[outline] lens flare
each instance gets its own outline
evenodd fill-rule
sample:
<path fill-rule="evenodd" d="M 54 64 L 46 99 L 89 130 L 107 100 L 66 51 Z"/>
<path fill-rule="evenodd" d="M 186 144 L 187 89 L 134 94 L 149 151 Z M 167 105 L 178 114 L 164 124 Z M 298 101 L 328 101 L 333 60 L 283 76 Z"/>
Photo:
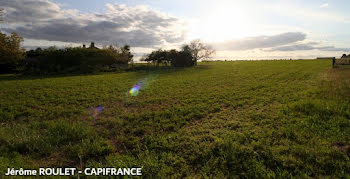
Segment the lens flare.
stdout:
<path fill-rule="evenodd" d="M 90 116 L 96 117 L 103 111 L 104 107 L 102 106 L 97 106 L 99 107 L 94 107 L 89 109 L 90 114 L 92 115 Z"/>
<path fill-rule="evenodd" d="M 157 76 L 158 75 L 150 74 L 145 78 L 143 79 L 138 81 L 128 92 L 129 95 L 134 96 L 138 96 L 139 92 L 149 86 L 154 80 L 155 82 L 155 79 Z"/>
<path fill-rule="evenodd" d="M 136 84 L 133 86 L 134 87 L 129 90 L 129 94 L 133 96 L 137 96 L 142 86 L 140 84 Z"/>
<path fill-rule="evenodd" d="M 139 81 L 129 90 L 129 94 L 132 96 L 137 96 L 139 94 L 140 90 L 146 88 L 146 87 L 148 84 L 148 78 L 146 78 L 144 79 Z"/>

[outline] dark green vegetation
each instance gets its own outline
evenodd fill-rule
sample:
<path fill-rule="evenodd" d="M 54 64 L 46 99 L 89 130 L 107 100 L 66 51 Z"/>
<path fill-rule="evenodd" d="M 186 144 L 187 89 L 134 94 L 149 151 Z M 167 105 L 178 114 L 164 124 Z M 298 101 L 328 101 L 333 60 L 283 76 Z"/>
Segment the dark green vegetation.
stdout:
<path fill-rule="evenodd" d="M 0 74 L 13 73 L 44 75 L 53 74 L 82 74 L 106 71 L 117 71 L 122 68 L 124 69 L 133 58 L 133 56 L 130 51 L 130 46 L 126 45 L 122 47 L 109 46 L 102 49 L 97 49 L 92 41 L 90 48 L 72 47 L 68 47 L 63 49 L 59 49 L 55 47 L 50 47 L 43 50 L 39 48 L 25 52 L 25 49 L 21 47 L 21 42 L 23 42 L 23 38 L 14 33 L 10 35 L 4 34 L 0 30 Z"/>
<path fill-rule="evenodd" d="M 82 48 L 78 47 L 72 48 L 59 49 L 52 47 L 42 50 L 40 48 L 26 52 L 26 58 L 22 62 L 23 69 L 21 72 L 25 74 L 54 74 L 73 73 L 77 74 L 104 71 L 111 71 L 113 66 L 115 69 L 123 66 L 127 66 L 130 61 L 132 60 L 133 56 L 130 51 L 130 47 L 126 45 L 126 46 L 120 48 L 112 46 L 103 49 L 91 48 Z"/>
<path fill-rule="evenodd" d="M 0 74 L 14 72 L 15 72 L 19 70 L 17 69 L 20 65 L 24 57 L 25 49 L 24 49 L 20 47 L 20 43 L 23 42 L 23 38 L 19 36 L 15 32 L 10 35 L 3 34 L 0 30 Z M 1 16 L 1 8 L 0 10 L 0 18 Z"/>
<path fill-rule="evenodd" d="M 86 167 L 90 166 L 143 167 L 143 176 L 148 177 L 213 177 L 220 178 L 233 176 L 245 178 L 268 177 L 286 178 L 297 177 L 338 177 L 350 175 L 349 147 L 350 141 L 350 70 L 347 66 L 331 69 L 331 61 L 324 60 L 310 61 L 269 61 L 200 63 L 197 67 L 182 69 L 159 69 L 155 71 L 145 71 L 78 76 L 41 78 L 29 77 L 0 76 L 0 162 L 1 174 L 9 167 L 35 168 L 40 167 Z M 130 96 L 126 93 L 137 81 L 146 77 L 153 77 L 149 85 L 136 96 Z M 89 108 L 103 105 L 104 109 L 98 116 Z"/>

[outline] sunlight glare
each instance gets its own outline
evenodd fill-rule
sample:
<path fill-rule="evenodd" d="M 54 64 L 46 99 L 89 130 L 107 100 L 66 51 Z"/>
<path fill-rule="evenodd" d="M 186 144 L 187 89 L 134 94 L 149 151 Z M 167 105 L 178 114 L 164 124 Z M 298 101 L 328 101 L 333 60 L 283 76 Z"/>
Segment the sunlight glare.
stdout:
<path fill-rule="evenodd" d="M 255 14 L 248 9 L 250 8 L 246 5 L 230 1 L 226 1 L 222 2 L 217 4 L 212 8 L 212 11 L 208 12 L 207 17 L 193 23 L 193 31 L 192 38 L 200 38 L 206 41 L 211 42 L 221 42 L 229 39 L 238 38 L 242 38 L 250 35 L 254 35 L 254 22 L 252 16 Z"/>

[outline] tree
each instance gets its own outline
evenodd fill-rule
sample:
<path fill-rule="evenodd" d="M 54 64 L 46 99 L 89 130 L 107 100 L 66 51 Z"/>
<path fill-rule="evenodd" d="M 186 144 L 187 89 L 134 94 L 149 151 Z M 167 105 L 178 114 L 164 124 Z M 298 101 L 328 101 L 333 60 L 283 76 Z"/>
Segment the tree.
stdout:
<path fill-rule="evenodd" d="M 145 59 L 143 60 L 148 62 L 151 61 L 157 65 L 158 66 L 162 63 L 166 65 L 171 62 L 170 61 L 169 57 L 171 57 L 168 54 L 169 52 L 165 50 L 159 49 L 160 50 L 152 51 L 151 54 L 147 55 Z"/>
<path fill-rule="evenodd" d="M 197 62 L 200 60 L 205 60 L 209 58 L 214 54 L 215 54 L 215 50 L 213 49 L 209 46 L 203 43 L 199 40 L 194 40 L 188 45 L 187 45 L 190 51 L 192 55 L 194 63 L 194 65 L 197 65 Z"/>
<path fill-rule="evenodd" d="M 189 46 L 187 45 L 183 47 L 181 51 L 178 52 L 174 51 L 172 52 L 174 56 L 172 57 L 174 57 L 171 62 L 172 66 L 177 67 L 188 67 L 193 66 L 195 65 L 192 54 L 191 55 L 191 50 Z"/>
<path fill-rule="evenodd" d="M 125 59 L 127 62 L 131 62 L 133 59 L 134 54 L 133 56 L 130 49 L 130 46 L 128 45 L 124 45 L 121 49 L 121 54 Z"/>
<path fill-rule="evenodd" d="M 131 62 L 133 58 L 133 56 L 131 52 L 130 47 L 129 45 L 124 45 L 126 46 L 120 47 L 120 48 L 116 46 L 111 45 L 106 48 L 105 46 L 104 48 L 109 50 L 116 54 L 117 55 L 118 63 L 128 64 L 128 62 Z"/>
<path fill-rule="evenodd" d="M 192 41 L 189 45 L 184 45 L 180 51 L 178 51 L 174 49 L 170 50 L 164 50 L 160 49 L 155 51 L 153 51 L 148 55 L 146 57 L 142 58 L 142 61 L 152 62 L 158 65 L 162 63 L 166 65 L 170 63 L 172 66 L 177 67 L 188 67 L 196 65 L 198 60 L 204 60 L 208 58 L 216 52 L 213 49 L 207 45 L 203 44 L 200 40 L 194 40 L 196 41 Z"/>
<path fill-rule="evenodd" d="M 6 73 L 13 72 L 17 66 L 22 62 L 20 61 L 24 59 L 25 49 L 21 48 L 20 43 L 23 42 L 23 38 L 21 37 L 16 33 L 12 33 L 12 34 L 8 36 L 0 32 L 0 72 L 2 73 Z"/>
<path fill-rule="evenodd" d="M 345 54 L 343 54 L 341 58 L 347 58 L 347 55 Z"/>
<path fill-rule="evenodd" d="M 183 47 L 181 51 L 178 51 L 174 49 L 170 50 L 164 50 L 160 49 L 155 51 L 153 51 L 148 55 L 141 60 L 143 61 L 151 62 L 156 63 L 158 67 L 161 63 L 166 65 L 170 64 L 175 67 L 187 67 L 194 66 L 194 62 L 190 47 L 187 45 Z"/>
<path fill-rule="evenodd" d="M 179 53 L 177 50 L 173 49 L 169 51 L 167 56 L 168 60 L 168 63 L 169 61 L 172 65 L 173 63 L 176 59 Z"/>

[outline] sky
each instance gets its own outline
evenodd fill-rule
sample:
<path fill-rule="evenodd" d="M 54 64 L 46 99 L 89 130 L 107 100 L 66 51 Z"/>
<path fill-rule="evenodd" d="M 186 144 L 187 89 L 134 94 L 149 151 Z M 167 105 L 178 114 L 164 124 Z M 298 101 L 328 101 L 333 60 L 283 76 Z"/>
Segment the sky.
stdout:
<path fill-rule="evenodd" d="M 88 45 L 92 41 L 99 46 L 108 45 L 130 45 L 137 58 L 158 48 L 166 49 L 178 48 L 192 40 L 199 39 L 216 49 L 216 54 L 213 59 L 227 60 L 244 59 L 290 59 L 325 57 L 340 57 L 343 53 L 350 54 L 350 4 L 350 0 L 214 0 L 179 0 L 175 1 L 157 0 L 31 0 L 0 0 L 0 8 L 5 8 L 4 23 L 0 24 L 1 31 L 7 33 L 16 32 L 24 38 L 23 46 L 28 49 L 39 47 L 48 47 L 54 45 L 60 47 Z"/>

